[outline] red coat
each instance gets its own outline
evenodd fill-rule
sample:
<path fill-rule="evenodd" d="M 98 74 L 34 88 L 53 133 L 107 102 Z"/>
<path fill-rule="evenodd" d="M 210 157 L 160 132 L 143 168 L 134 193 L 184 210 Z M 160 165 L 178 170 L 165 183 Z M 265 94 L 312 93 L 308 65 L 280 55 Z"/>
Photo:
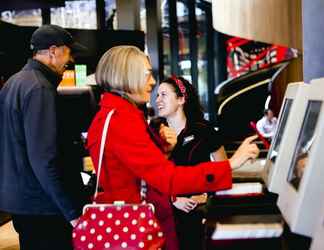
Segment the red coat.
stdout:
<path fill-rule="evenodd" d="M 170 195 L 174 195 L 188 193 L 199 193 L 231 188 L 232 182 L 231 169 L 228 161 L 219 162 L 217 163 L 211 162 L 199 164 L 199 167 L 183 167 L 179 166 L 175 167 L 174 163 L 166 159 L 164 155 L 151 139 L 147 129 L 147 125 L 142 112 L 137 107 L 121 97 L 110 93 L 105 93 L 100 104 L 101 108 L 95 117 L 88 131 L 88 148 L 95 166 L 97 166 L 101 136 L 104 122 L 108 113 L 111 109 L 115 109 L 109 126 L 105 149 L 100 183 L 105 192 L 97 201 L 108 202 L 112 202 L 118 200 L 122 200 L 128 203 L 136 203 L 140 202 L 140 180 L 143 179 L 149 184 L 161 192 Z"/>

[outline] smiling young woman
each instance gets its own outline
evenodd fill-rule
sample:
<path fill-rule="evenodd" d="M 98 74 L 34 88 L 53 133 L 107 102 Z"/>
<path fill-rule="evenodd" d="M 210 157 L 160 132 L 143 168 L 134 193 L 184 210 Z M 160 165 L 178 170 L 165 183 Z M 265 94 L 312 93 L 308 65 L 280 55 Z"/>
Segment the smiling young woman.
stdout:
<path fill-rule="evenodd" d="M 158 89 L 158 93 L 156 101 L 159 116 L 166 119 L 167 126 L 174 130 L 177 137 L 177 142 L 170 154 L 170 159 L 177 165 L 189 166 L 204 162 L 209 162 L 212 158 L 217 161 L 228 160 L 222 143 L 222 138 L 210 123 L 203 118 L 203 112 L 196 90 L 188 81 L 181 77 L 173 76 L 161 82 Z M 176 197 L 173 202 L 174 207 L 177 231 L 181 249 L 189 250 L 192 249 L 202 249 L 203 231 L 202 219 L 200 211 L 202 204 L 206 202 L 207 197 L 206 193 L 198 195 L 180 195 Z M 159 133 L 164 135 L 165 126 L 161 126 Z"/>

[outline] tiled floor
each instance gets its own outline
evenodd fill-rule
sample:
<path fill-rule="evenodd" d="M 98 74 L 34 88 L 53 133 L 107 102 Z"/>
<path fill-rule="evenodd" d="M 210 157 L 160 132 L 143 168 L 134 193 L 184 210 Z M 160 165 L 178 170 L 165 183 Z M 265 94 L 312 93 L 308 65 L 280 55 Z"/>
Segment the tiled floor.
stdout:
<path fill-rule="evenodd" d="M 9 222 L 1 226 L 0 227 L 0 250 L 19 250 L 19 246 L 18 237 L 17 233 L 15 232 L 13 226 L 12 227 L 12 222 Z"/>

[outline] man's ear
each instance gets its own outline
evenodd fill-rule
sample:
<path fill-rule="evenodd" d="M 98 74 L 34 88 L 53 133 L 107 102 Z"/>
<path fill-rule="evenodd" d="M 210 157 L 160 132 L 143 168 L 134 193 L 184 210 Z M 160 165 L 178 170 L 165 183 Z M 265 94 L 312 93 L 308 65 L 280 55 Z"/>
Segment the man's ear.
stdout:
<path fill-rule="evenodd" d="M 58 48 L 54 45 L 53 45 L 49 47 L 48 52 L 49 50 L 49 55 L 50 57 L 55 56 L 56 52 L 56 48 Z"/>

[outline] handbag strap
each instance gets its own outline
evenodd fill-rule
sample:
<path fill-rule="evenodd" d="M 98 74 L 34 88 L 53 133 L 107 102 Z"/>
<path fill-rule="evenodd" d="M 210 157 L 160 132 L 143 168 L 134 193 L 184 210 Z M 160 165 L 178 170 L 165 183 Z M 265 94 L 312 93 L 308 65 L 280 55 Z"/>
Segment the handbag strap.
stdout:
<path fill-rule="evenodd" d="M 111 117 L 115 111 L 115 109 L 112 109 L 107 115 L 104 125 L 101 139 L 98 164 L 97 178 L 96 183 L 95 192 L 93 200 L 93 204 L 97 203 L 95 201 L 98 195 L 99 183 L 101 170 L 102 168 L 102 163 L 105 145 L 106 140 L 108 131 L 108 128 L 110 123 Z M 143 180 L 141 180 L 140 192 L 140 196 L 142 201 L 145 201 L 147 190 L 147 186 L 145 181 Z"/>
<path fill-rule="evenodd" d="M 98 167 L 96 184 L 94 197 L 93 202 L 94 204 L 98 193 L 99 183 L 103 157 L 105 144 L 106 139 L 109 125 L 111 118 L 111 117 L 115 111 L 115 109 L 112 109 L 107 115 L 104 125 L 101 139 L 99 155 Z"/>

